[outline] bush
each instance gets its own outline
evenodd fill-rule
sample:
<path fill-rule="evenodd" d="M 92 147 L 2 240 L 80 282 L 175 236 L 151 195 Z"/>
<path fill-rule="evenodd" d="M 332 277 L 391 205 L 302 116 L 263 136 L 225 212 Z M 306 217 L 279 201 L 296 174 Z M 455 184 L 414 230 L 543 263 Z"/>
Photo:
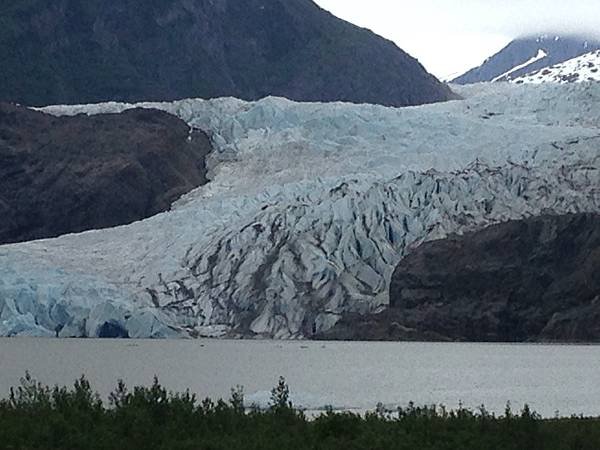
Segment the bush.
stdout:
<path fill-rule="evenodd" d="M 312 420 L 292 407 L 288 385 L 282 377 L 272 391 L 270 408 L 264 411 L 244 408 L 244 393 L 241 387 L 234 388 L 229 401 L 205 399 L 200 402 L 191 392 L 177 393 L 168 392 L 156 378 L 150 387 L 135 387 L 130 391 L 121 380 L 105 405 L 84 377 L 77 380 L 72 388 L 44 386 L 26 373 L 18 387 L 10 390 L 8 398 L 0 402 L 0 449 L 145 449 L 198 449 L 202 450 L 273 449 L 330 449 L 473 450 L 477 449 L 506 450 L 565 450 L 569 449 L 596 450 L 600 448 L 600 419 L 582 417 L 543 419 L 526 405 L 520 413 L 513 413 L 508 405 L 504 415 L 497 417 L 481 407 L 476 412 L 462 407 L 455 411 L 449 411 L 442 406 L 419 407 L 412 404 L 391 412 L 381 406 L 374 412 L 363 415 L 328 411 Z"/>

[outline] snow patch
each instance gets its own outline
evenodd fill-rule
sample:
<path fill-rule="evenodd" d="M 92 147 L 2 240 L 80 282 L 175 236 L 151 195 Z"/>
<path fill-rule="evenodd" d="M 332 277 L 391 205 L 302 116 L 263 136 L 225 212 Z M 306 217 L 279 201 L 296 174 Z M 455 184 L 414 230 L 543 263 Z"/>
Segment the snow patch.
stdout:
<path fill-rule="evenodd" d="M 546 52 L 542 49 L 539 49 L 537 55 L 531 58 L 525 62 L 521 64 L 514 67 L 508 71 L 500 75 L 492 80 L 492 82 L 495 82 L 506 79 L 510 79 L 510 75 L 517 71 L 526 67 L 548 56 Z"/>
<path fill-rule="evenodd" d="M 530 73 L 510 81 L 517 84 L 534 84 L 557 83 L 562 84 L 588 82 L 593 81 L 595 82 L 600 81 L 600 50 L 597 50 L 559 64 Z"/>

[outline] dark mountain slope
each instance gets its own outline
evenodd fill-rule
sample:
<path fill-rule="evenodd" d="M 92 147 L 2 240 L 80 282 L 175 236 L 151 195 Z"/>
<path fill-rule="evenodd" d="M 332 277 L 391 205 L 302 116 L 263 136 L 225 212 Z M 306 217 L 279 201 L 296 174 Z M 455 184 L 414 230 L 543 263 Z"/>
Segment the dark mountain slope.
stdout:
<path fill-rule="evenodd" d="M 479 232 L 423 244 L 401 262 L 393 275 L 390 290 L 390 309 L 378 315 L 367 317 L 346 317 L 327 337 L 358 339 L 492 341 L 525 341 L 600 342 L 600 215 L 581 214 L 577 215 L 539 217 L 492 226 Z"/>
<path fill-rule="evenodd" d="M 600 48 L 600 40 L 591 38 L 570 36 L 543 35 L 545 36 L 520 38 L 509 43 L 505 48 L 485 61 L 481 66 L 473 69 L 453 80 L 452 83 L 463 84 L 492 81 L 504 74 L 536 57 L 542 49 L 546 56 L 512 72 L 506 77 L 502 77 L 499 81 L 506 81 L 568 60 Z"/>
<path fill-rule="evenodd" d="M 0 103 L 0 244 L 57 236 L 62 234 L 125 224 L 147 217 L 168 209 L 173 201 L 206 181 L 205 156 L 212 150 L 208 138 L 202 132 L 193 132 L 191 142 L 188 126 L 177 118 L 161 111 L 134 109 L 123 113 L 92 116 L 55 117 L 21 107 Z"/>
<path fill-rule="evenodd" d="M 0 2 L 0 59 L 4 67 L 0 74 L 0 100 L 36 105 L 107 101 L 169 100 L 187 97 L 204 97 L 233 96 L 249 100 L 275 95 L 301 101 L 329 101 L 338 100 L 400 106 L 443 101 L 454 97 L 450 90 L 427 72 L 420 64 L 389 41 L 334 17 L 309 0 L 124 0 L 109 2 L 102 0 L 21 0 L 17 2 Z"/>

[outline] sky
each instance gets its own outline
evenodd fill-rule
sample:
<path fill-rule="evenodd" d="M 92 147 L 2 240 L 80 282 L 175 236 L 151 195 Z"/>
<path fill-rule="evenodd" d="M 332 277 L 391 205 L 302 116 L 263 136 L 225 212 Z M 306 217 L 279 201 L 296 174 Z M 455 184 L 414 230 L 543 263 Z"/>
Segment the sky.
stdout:
<path fill-rule="evenodd" d="M 432 73 L 443 80 L 461 74 L 470 68 L 478 66 L 488 57 L 500 50 L 514 38 L 525 35 L 551 33 L 564 33 L 592 34 L 600 38 L 600 0 L 314 0 L 323 8 L 342 18 L 362 27 L 366 27 L 391 40 L 418 60 Z"/>

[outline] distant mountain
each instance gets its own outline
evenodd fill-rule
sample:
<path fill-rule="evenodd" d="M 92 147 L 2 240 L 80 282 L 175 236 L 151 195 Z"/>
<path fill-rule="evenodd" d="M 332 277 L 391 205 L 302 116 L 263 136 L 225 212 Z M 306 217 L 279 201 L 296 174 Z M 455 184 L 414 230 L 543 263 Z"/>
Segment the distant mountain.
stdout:
<path fill-rule="evenodd" d="M 126 224 L 169 209 L 173 201 L 198 186 L 206 183 L 205 157 L 212 148 L 206 135 L 200 131 L 191 134 L 188 125 L 176 117 L 162 111 L 147 109 L 136 109 L 117 114 L 68 117 L 56 117 L 22 107 L 0 103 L 0 244 L 52 237 L 65 234 Z"/>
<path fill-rule="evenodd" d="M 600 49 L 600 40 L 591 38 L 566 36 L 543 35 L 543 36 L 523 38 L 514 40 L 498 53 L 489 58 L 481 65 L 452 80 L 453 83 L 462 84 L 496 81 L 509 81 L 529 73 L 555 65 L 595 50 Z"/>
<path fill-rule="evenodd" d="M 108 101 L 170 100 L 191 97 L 208 98 L 230 96 L 251 100 L 271 95 L 281 96 L 300 101 L 343 101 L 400 106 L 437 102 L 454 98 L 451 90 L 427 72 L 418 62 L 389 41 L 335 17 L 309 0 L 104 0 L 21 0 L 0 3 L 0 100 L 32 105 Z"/>
<path fill-rule="evenodd" d="M 530 83 L 530 84 L 553 83 L 569 83 L 591 81 L 600 81 L 600 50 L 596 50 L 565 62 L 536 71 L 517 78 L 511 81 L 517 84 Z"/>

